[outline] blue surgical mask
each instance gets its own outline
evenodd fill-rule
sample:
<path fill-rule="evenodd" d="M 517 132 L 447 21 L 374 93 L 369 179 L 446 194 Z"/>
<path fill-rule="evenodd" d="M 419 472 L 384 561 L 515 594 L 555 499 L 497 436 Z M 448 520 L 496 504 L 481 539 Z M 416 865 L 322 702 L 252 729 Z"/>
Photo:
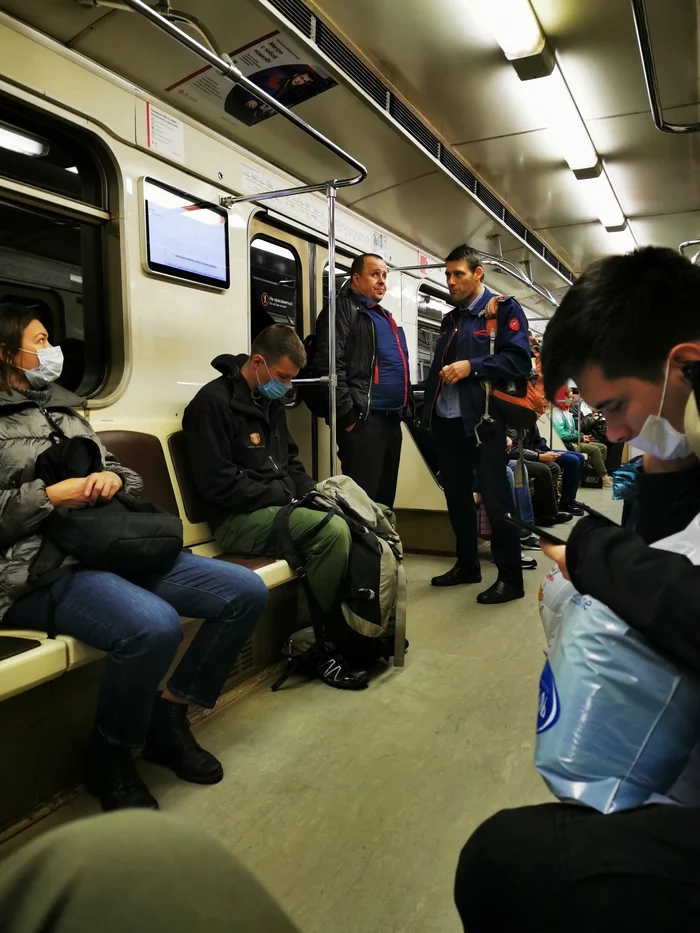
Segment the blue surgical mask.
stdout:
<path fill-rule="evenodd" d="M 278 379 L 273 378 L 266 363 L 265 364 L 266 368 L 271 379 L 265 384 L 261 384 L 256 372 L 258 380 L 258 388 L 260 393 L 269 400 L 276 400 L 281 398 L 289 392 L 291 387 L 286 385 Z"/>
<path fill-rule="evenodd" d="M 32 389 L 43 389 L 60 377 L 64 361 L 63 352 L 59 346 L 43 348 L 36 351 L 30 350 L 22 350 L 22 352 L 36 355 L 40 364 L 34 369 L 22 369 Z"/>

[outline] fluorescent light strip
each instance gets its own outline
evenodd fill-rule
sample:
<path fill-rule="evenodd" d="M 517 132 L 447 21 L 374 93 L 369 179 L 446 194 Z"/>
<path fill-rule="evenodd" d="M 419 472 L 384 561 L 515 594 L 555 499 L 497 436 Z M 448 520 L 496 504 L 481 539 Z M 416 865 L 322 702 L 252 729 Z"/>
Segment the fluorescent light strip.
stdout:
<path fill-rule="evenodd" d="M 626 218 L 621 208 L 606 174 L 602 172 L 599 176 L 589 179 L 579 180 L 578 184 L 582 187 L 586 199 L 604 227 L 608 228 L 620 227 L 626 222 Z"/>
<path fill-rule="evenodd" d="M 541 113 L 541 119 L 546 126 L 558 150 L 573 171 L 593 168 L 599 162 L 599 157 L 558 65 L 554 69 L 547 77 L 535 79 L 527 82 L 528 89 L 532 89 Z"/>
<path fill-rule="evenodd" d="M 486 0 L 482 5 L 496 40 L 510 61 L 535 55 L 542 51 L 545 41 L 538 21 L 528 1 L 524 0 Z"/>
<path fill-rule="evenodd" d="M 0 126 L 0 147 L 25 155 L 32 157 L 40 157 L 46 155 L 49 150 L 48 145 L 43 141 L 8 128 L 4 126 Z"/>

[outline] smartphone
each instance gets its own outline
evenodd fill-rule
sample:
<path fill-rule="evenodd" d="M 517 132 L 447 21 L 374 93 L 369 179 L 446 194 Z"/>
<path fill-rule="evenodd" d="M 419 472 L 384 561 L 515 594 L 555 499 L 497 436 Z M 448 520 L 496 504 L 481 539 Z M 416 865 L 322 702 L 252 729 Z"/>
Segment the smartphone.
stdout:
<path fill-rule="evenodd" d="M 566 546 L 566 542 L 553 534 L 549 530 L 540 528 L 525 522 L 518 517 L 510 513 L 506 513 L 505 517 L 508 522 L 516 526 L 540 537 L 551 544 Z"/>

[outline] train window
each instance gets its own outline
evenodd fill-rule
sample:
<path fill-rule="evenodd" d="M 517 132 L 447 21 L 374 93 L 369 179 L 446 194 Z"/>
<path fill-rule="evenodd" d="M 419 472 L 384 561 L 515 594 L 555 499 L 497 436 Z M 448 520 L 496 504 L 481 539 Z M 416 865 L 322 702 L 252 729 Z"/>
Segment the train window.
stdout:
<path fill-rule="evenodd" d="M 439 336 L 442 319 L 453 307 L 439 290 L 422 285 L 419 290 L 418 299 L 417 359 L 418 382 L 422 382 L 427 378 L 435 352 L 435 348 Z"/>
<path fill-rule="evenodd" d="M 59 122 L 52 121 L 49 115 L 34 110 L 0 95 L 0 176 L 103 208 L 106 197 L 102 170 L 95 154 L 74 127 L 67 129 Z"/>
<path fill-rule="evenodd" d="M 349 266 L 336 265 L 335 269 L 337 293 L 339 293 L 349 283 Z M 329 264 L 327 262 L 323 271 L 323 299 L 324 307 L 327 303 L 329 298 L 328 277 Z"/>
<path fill-rule="evenodd" d="M 90 396 L 100 388 L 106 377 L 107 350 L 102 296 L 101 265 L 102 227 L 91 222 L 83 222 L 52 211 L 16 203 L 0 197 L 0 300 L 14 300 L 31 307 L 47 329 L 51 343 L 61 345 L 64 355 L 64 370 L 58 383 L 81 396 Z"/>
<path fill-rule="evenodd" d="M 294 327 L 301 337 L 303 331 L 301 297 L 301 265 L 299 256 L 293 248 L 283 242 L 266 237 L 256 236 L 251 243 L 251 341 L 265 328 L 275 323 L 281 323 Z"/>

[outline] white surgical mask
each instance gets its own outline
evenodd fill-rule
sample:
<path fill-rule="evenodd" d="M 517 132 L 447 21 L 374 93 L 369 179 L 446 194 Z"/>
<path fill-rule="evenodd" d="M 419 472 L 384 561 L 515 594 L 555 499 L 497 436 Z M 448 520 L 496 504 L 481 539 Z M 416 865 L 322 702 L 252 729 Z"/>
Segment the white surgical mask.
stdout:
<path fill-rule="evenodd" d="M 32 389 L 41 389 L 46 387 L 61 376 L 64 361 L 63 352 L 59 346 L 46 348 L 42 348 L 37 351 L 29 350 L 22 350 L 22 352 L 36 355 L 40 364 L 34 369 L 22 369 Z"/>
<path fill-rule="evenodd" d="M 663 390 L 658 414 L 648 416 L 639 435 L 630 441 L 632 446 L 656 458 L 663 460 L 670 460 L 686 458 L 693 453 L 693 449 L 687 436 L 674 428 L 665 418 L 661 417 L 664 405 L 668 384 L 670 369 L 670 358 L 667 362 Z"/>

